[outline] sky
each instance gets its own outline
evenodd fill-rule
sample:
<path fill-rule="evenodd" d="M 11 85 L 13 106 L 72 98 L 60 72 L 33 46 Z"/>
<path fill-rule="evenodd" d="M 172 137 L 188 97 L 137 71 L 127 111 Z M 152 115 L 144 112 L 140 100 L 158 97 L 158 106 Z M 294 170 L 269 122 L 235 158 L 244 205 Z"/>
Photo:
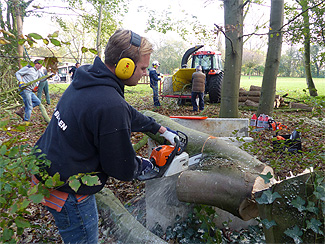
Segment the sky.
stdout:
<path fill-rule="evenodd" d="M 170 9 L 173 13 L 173 18 L 177 19 L 183 16 L 182 10 L 183 10 L 192 15 L 197 16 L 200 21 L 204 24 L 218 23 L 219 24 L 223 23 L 223 10 L 219 7 L 222 1 L 211 1 L 214 3 L 207 5 L 205 0 L 166 0 L 162 1 L 142 0 L 131 0 L 129 5 L 129 11 L 122 21 L 124 29 L 130 29 L 135 32 L 146 37 L 156 39 L 162 36 L 156 33 L 151 33 L 151 36 L 146 36 L 145 30 L 146 28 L 146 21 L 149 15 L 147 11 L 152 10 L 158 11 Z M 24 34 L 35 32 L 45 36 L 57 30 L 56 24 L 52 22 L 49 17 L 42 17 L 41 19 L 34 17 L 29 17 L 24 20 Z M 49 4 L 54 5 L 58 5 L 59 2 L 50 1 L 52 3 L 47 3 L 43 1 L 35 0 L 43 3 L 45 5 Z M 141 6 L 142 11 L 140 13 L 137 9 Z M 176 36 L 170 33 L 167 35 Z M 60 11 L 62 13 L 61 8 Z"/>
<path fill-rule="evenodd" d="M 160 12 L 164 10 L 173 12 L 172 18 L 183 20 L 184 16 L 183 10 L 190 15 L 195 15 L 201 23 L 207 25 L 212 29 L 214 23 L 223 26 L 224 18 L 223 8 L 221 6 L 224 1 L 206 0 L 166 0 L 162 1 L 142 0 L 130 0 L 129 7 L 129 11 L 122 20 L 123 28 L 128 29 L 148 38 L 153 43 L 159 42 L 160 40 L 169 39 L 179 40 L 181 38 L 175 33 L 171 33 L 163 34 L 151 31 L 149 33 L 145 33 L 147 19 L 149 16 L 148 11 L 153 10 Z M 24 34 L 35 32 L 45 36 L 59 29 L 55 25 L 50 19 L 50 17 L 44 17 L 40 19 L 35 17 L 27 17 L 24 22 Z M 264 23 L 269 17 L 270 6 L 262 6 L 252 5 L 250 13 L 245 20 L 244 30 L 248 33 L 252 33 L 255 29 L 255 25 L 258 23 Z M 259 38 L 252 38 L 246 43 L 246 47 L 255 49 L 254 48 L 263 43 Z M 45 0 L 34 0 L 34 3 L 40 2 L 43 5 L 58 6 L 61 1 Z M 203 44 L 201 43 L 196 43 L 194 38 L 189 45 Z M 63 10 L 58 9 L 62 14 Z M 69 18 L 73 18 L 73 14 Z M 186 25 L 186 21 L 184 21 L 184 25 Z M 256 42 L 260 42 L 257 46 Z M 141 12 L 138 11 L 140 7 Z M 266 33 L 267 29 L 263 32 Z"/>

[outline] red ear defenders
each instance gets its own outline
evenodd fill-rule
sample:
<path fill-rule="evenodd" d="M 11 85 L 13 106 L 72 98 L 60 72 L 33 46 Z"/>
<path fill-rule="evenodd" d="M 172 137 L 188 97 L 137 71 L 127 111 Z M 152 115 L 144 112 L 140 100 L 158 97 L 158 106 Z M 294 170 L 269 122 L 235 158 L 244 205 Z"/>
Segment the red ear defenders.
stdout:
<path fill-rule="evenodd" d="M 116 76 L 120 79 L 124 80 L 128 79 L 133 75 L 136 68 L 136 66 L 133 60 L 129 58 L 121 58 L 123 59 L 119 59 L 118 63 L 116 64 L 115 71 Z M 132 45 L 137 47 L 140 48 L 141 42 L 141 37 L 137 34 L 131 31 L 131 33 L 130 46 L 126 49 L 122 51 L 120 57 L 121 57 L 124 51 L 128 50 L 131 46 Z"/>

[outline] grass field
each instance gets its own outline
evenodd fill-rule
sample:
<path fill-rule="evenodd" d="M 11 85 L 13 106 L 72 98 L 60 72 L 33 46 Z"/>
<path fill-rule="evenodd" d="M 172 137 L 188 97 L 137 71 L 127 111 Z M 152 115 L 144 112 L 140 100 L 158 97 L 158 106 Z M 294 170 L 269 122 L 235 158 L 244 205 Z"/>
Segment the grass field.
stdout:
<path fill-rule="evenodd" d="M 277 80 L 276 90 L 278 95 L 282 95 L 288 92 L 291 97 L 299 97 L 303 95 L 304 95 L 304 89 L 307 89 L 306 79 L 304 78 L 281 77 L 280 77 L 278 77 Z M 252 85 L 261 86 L 263 77 L 259 76 L 251 76 L 250 78 L 247 76 L 242 76 L 241 78 L 241 82 L 240 87 L 244 88 L 248 90 L 251 84 Z M 314 83 L 318 92 L 319 97 L 320 96 L 325 96 L 325 78 L 313 78 Z"/>
<path fill-rule="evenodd" d="M 288 92 L 290 97 L 301 97 L 305 94 L 304 91 L 307 87 L 305 78 L 278 77 L 277 82 L 277 90 L 276 94 L 283 95 Z M 240 87 L 245 88 L 247 91 L 251 85 L 261 86 L 263 77 L 259 76 L 251 76 L 250 78 L 247 76 L 241 76 L 241 82 Z M 325 78 L 313 78 L 314 83 L 318 92 L 318 96 L 325 96 Z M 147 92 L 151 92 L 150 85 L 139 85 L 135 87 L 126 87 L 126 91 L 132 92 L 136 92 L 142 94 Z M 69 84 L 63 83 L 58 84 L 50 84 L 50 90 L 54 92 L 58 92 L 66 89 Z M 307 92 L 308 96 L 310 94 Z"/>

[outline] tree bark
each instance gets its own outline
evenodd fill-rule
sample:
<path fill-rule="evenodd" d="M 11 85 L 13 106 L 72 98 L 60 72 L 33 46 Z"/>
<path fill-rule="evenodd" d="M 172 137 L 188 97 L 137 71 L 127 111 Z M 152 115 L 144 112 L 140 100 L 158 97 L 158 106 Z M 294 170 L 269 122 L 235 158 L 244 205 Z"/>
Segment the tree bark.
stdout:
<path fill-rule="evenodd" d="M 177 186 L 177 193 L 179 201 L 192 202 L 213 205 L 225 210 L 245 220 L 247 220 L 258 215 L 257 207 L 254 201 L 254 193 L 269 187 L 258 174 L 266 174 L 269 172 L 273 175 L 273 169 L 266 165 L 239 148 L 219 138 L 213 137 L 209 135 L 183 126 L 165 116 L 149 111 L 145 111 L 142 113 L 153 118 L 159 123 L 172 129 L 181 131 L 187 135 L 189 139 L 186 152 L 191 156 L 201 153 L 205 155 L 212 156 L 213 160 L 219 157 L 219 163 L 205 171 L 186 171 L 181 174 Z M 149 137 L 163 144 L 163 138 L 159 135 L 153 135 L 148 133 Z M 211 160 L 206 160 L 210 164 Z"/>
<path fill-rule="evenodd" d="M 151 232 L 142 225 L 129 213 L 118 199 L 114 195 L 108 188 L 105 188 L 96 194 L 96 200 L 98 209 L 105 223 L 109 223 L 110 228 L 108 230 L 108 234 L 114 236 L 121 243 L 133 243 L 154 244 L 152 243 L 161 244 L 166 243 L 166 242 Z"/>
<path fill-rule="evenodd" d="M 303 20 L 304 46 L 304 63 L 306 75 L 306 81 L 310 96 L 318 96 L 317 90 L 314 84 L 312 77 L 311 71 L 310 54 L 310 41 L 311 37 L 310 30 L 309 16 L 308 13 L 310 12 L 305 10 L 307 10 L 308 6 L 308 2 L 304 0 L 299 2 L 302 7 L 302 11 L 305 11 L 302 15 L 303 16 Z"/>
<path fill-rule="evenodd" d="M 224 74 L 222 89 L 221 94 L 221 101 L 219 117 L 224 118 L 238 118 L 238 101 L 240 81 L 242 60 L 243 40 L 242 36 L 243 34 L 243 1 L 237 0 L 228 0 L 224 2 L 224 16 L 226 35 L 226 44 Z"/>
<path fill-rule="evenodd" d="M 284 6 L 284 0 L 272 0 L 271 3 L 270 24 L 269 39 L 268 49 L 266 61 L 265 66 L 265 71 L 263 77 L 261 93 L 261 98 L 259 102 L 259 106 L 257 111 L 257 115 L 261 114 L 265 114 L 272 115 L 274 108 L 274 99 L 276 91 L 276 83 L 280 61 L 281 56 L 282 38 L 282 32 L 280 31 L 283 24 Z"/>
<path fill-rule="evenodd" d="M 21 38 L 19 37 L 23 36 L 23 20 L 21 8 L 19 4 L 19 1 L 15 0 L 14 1 L 14 6 L 16 18 L 16 25 L 18 38 Z M 23 46 L 19 44 L 18 43 L 17 49 L 18 53 L 18 57 L 21 58 L 23 57 Z M 22 67 L 19 61 L 18 64 L 19 64 L 19 68 L 23 68 Z"/>

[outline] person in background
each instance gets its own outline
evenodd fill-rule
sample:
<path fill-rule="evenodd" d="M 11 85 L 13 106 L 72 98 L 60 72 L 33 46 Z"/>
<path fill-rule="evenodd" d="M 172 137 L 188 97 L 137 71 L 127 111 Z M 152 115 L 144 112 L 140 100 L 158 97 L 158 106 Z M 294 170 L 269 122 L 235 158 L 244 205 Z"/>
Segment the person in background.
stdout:
<path fill-rule="evenodd" d="M 151 89 L 152 87 L 153 93 L 153 98 L 154 106 L 160 106 L 160 104 L 158 96 L 158 81 L 162 79 L 158 76 L 160 76 L 160 73 L 157 73 L 157 69 L 160 65 L 158 61 L 154 61 L 152 64 L 152 66 L 149 70 L 150 84 Z"/>
<path fill-rule="evenodd" d="M 71 74 L 72 72 L 71 79 L 72 80 L 73 80 L 77 69 L 80 67 L 80 63 L 78 62 L 74 65 L 76 66 L 74 66 L 69 70 L 69 74 Z"/>
<path fill-rule="evenodd" d="M 196 69 L 196 73 L 195 71 L 192 75 L 192 85 L 191 102 L 193 107 L 193 111 L 196 112 L 198 111 L 198 107 L 196 99 L 197 99 L 198 96 L 199 102 L 199 109 L 200 111 L 204 110 L 204 99 L 205 83 L 206 75 L 202 72 L 202 68 L 201 66 L 197 66 Z"/>
<path fill-rule="evenodd" d="M 39 98 L 35 95 L 33 91 L 37 84 L 36 82 L 26 87 L 25 88 L 25 84 L 37 79 L 45 75 L 39 70 L 42 68 L 41 60 L 40 59 L 36 59 L 33 63 L 34 63 L 34 67 L 30 65 L 28 65 L 22 68 L 15 73 L 16 77 L 17 78 L 19 83 L 19 87 L 24 88 L 20 93 L 21 96 L 23 100 L 24 106 L 17 111 L 15 113 L 19 116 L 25 121 L 29 121 L 31 116 L 31 113 L 34 107 L 39 105 L 41 102 Z"/>
<path fill-rule="evenodd" d="M 160 125 L 152 118 L 144 115 L 128 104 L 124 98 L 124 86 L 136 86 L 141 77 L 147 75 L 146 71 L 149 65 L 150 56 L 153 50 L 151 43 L 146 39 L 129 30 L 117 30 L 110 38 L 105 49 L 105 59 L 103 63 L 100 58 L 96 57 L 92 65 L 85 65 L 80 67 L 73 81 L 66 90 L 57 105 L 51 120 L 44 133 L 35 145 L 35 154 L 44 159 L 51 161 L 51 165 L 47 169 L 48 174 L 52 176 L 57 173 L 65 184 L 51 191 L 50 197 L 45 199 L 46 208 L 51 212 L 61 235 L 65 243 L 98 243 L 98 216 L 95 198 L 95 194 L 103 188 L 108 178 L 112 177 L 124 181 L 131 181 L 147 174 L 152 173 L 155 169 L 152 163 L 147 159 L 137 156 L 133 148 L 131 140 L 131 132 L 150 132 L 154 134 L 158 133 L 171 143 L 175 144 L 176 132 Z M 75 192 L 68 184 L 69 177 L 80 174 L 91 174 L 98 177 L 99 185 L 90 186 L 81 181 L 79 189 Z M 38 176 L 34 176 L 32 181 L 35 185 L 42 179 Z"/>
<path fill-rule="evenodd" d="M 50 105 L 50 101 L 49 90 L 48 82 L 47 79 L 49 78 L 44 79 L 40 80 L 38 85 L 37 96 L 40 101 L 43 99 L 41 99 L 42 95 L 43 90 L 46 98 L 47 105 Z M 44 67 L 43 74 L 46 75 L 47 75 L 47 71 Z"/>

